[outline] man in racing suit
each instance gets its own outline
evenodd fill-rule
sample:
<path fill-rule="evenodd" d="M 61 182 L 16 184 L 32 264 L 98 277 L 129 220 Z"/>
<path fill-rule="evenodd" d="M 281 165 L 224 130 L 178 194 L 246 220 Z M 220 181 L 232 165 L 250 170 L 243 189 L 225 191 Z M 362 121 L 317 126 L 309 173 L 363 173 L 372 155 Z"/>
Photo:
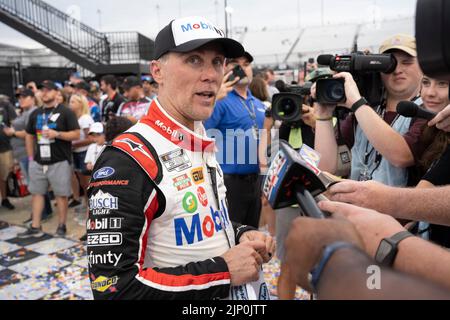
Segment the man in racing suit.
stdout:
<path fill-rule="evenodd" d="M 273 239 L 246 226 L 233 225 L 228 216 L 223 174 L 215 158 L 215 141 L 208 138 L 201 122 L 211 115 L 219 88 L 222 83 L 225 57 L 237 57 L 244 53 L 243 47 L 233 40 L 224 38 L 223 33 L 204 18 L 192 17 L 172 21 L 157 37 L 155 43 L 157 60 L 152 62 L 151 71 L 160 86 L 159 97 L 153 101 L 148 113 L 139 123 L 117 138 L 105 150 L 97 161 L 89 188 L 88 257 L 91 285 L 95 299 L 268 299 L 267 286 L 261 280 L 261 264 L 270 260 L 274 247 Z"/>

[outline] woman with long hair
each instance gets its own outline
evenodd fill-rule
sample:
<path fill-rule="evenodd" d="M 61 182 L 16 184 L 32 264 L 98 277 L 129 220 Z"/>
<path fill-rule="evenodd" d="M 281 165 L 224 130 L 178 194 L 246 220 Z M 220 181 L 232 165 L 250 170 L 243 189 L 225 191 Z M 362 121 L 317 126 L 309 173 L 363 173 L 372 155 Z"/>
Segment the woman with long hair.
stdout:
<path fill-rule="evenodd" d="M 443 184 L 448 184 L 449 177 L 442 177 L 437 179 L 436 176 L 439 176 L 441 170 L 439 166 L 448 166 L 448 163 L 441 163 L 441 160 L 446 157 L 447 159 L 450 152 L 450 133 L 439 130 L 435 126 L 431 127 L 426 126 L 423 131 L 421 138 L 422 145 L 427 146 L 418 163 L 419 172 L 423 178 L 417 186 L 419 188 L 430 188 L 440 186 L 440 183 L 434 181 L 441 180 Z M 437 113 L 443 110 L 446 106 L 450 104 L 449 93 L 450 88 L 448 81 L 439 80 L 424 76 L 422 83 L 422 90 L 421 94 L 425 108 L 433 112 Z M 420 227 L 421 232 L 428 231 L 430 240 L 446 247 L 450 247 L 450 228 L 445 226 L 435 225 L 430 225 L 427 229 L 421 222 Z"/>
<path fill-rule="evenodd" d="M 73 200 L 68 206 L 72 208 L 80 205 L 83 203 L 80 199 L 80 185 L 86 196 L 86 189 L 89 182 L 89 176 L 85 175 L 86 171 L 86 165 L 84 161 L 86 156 L 87 150 L 89 146 L 92 142 L 89 136 L 89 128 L 94 122 L 90 114 L 89 106 L 87 98 L 79 94 L 75 94 L 70 97 L 69 105 L 71 109 L 77 116 L 81 131 L 80 140 L 72 142 L 74 174 L 72 178 L 72 184 Z"/>

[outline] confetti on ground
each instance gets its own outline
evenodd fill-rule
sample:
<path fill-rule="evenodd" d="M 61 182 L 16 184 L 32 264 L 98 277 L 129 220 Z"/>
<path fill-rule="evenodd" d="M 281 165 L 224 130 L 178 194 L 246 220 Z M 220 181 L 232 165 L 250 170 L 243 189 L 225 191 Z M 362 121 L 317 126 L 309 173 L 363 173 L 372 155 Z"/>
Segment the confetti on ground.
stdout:
<path fill-rule="evenodd" d="M 0 222 L 0 300 L 93 300 L 88 273 L 88 265 L 86 255 L 86 247 L 81 243 L 62 238 L 57 238 L 47 235 L 39 239 L 17 239 L 17 234 L 24 231 L 24 228 L 6 225 Z M 280 261 L 275 258 L 269 263 L 264 265 L 264 276 L 273 299 L 277 299 L 277 283 L 280 270 Z M 296 300 L 310 300 L 310 295 L 298 287 L 296 294 Z"/>
<path fill-rule="evenodd" d="M 26 247 L 29 250 L 37 252 L 43 254 L 49 254 L 57 252 L 66 249 L 70 248 L 76 245 L 77 243 L 73 241 L 61 238 L 53 238 L 48 240 L 47 240 L 36 243 Z"/>

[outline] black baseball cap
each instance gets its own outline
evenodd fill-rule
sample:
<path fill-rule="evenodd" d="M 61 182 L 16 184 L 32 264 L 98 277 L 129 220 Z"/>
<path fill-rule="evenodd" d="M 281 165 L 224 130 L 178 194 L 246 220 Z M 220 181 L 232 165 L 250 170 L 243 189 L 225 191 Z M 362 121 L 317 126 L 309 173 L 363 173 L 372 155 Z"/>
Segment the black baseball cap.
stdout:
<path fill-rule="evenodd" d="M 22 98 L 29 97 L 35 97 L 35 95 L 33 91 L 29 89 L 25 89 L 21 91 L 17 96 L 20 97 L 24 97 Z"/>
<path fill-rule="evenodd" d="M 243 56 L 244 57 L 250 62 L 248 63 L 252 63 L 254 60 L 253 56 L 248 52 L 246 51 Z"/>
<path fill-rule="evenodd" d="M 138 86 L 142 86 L 142 82 L 135 76 L 130 76 L 126 78 L 125 78 L 122 84 L 122 88 L 127 91 L 132 88 Z"/>
<path fill-rule="evenodd" d="M 143 82 L 147 82 L 151 84 L 156 83 L 155 79 L 151 76 L 149 75 L 145 75 L 141 77 L 141 81 Z"/>
<path fill-rule="evenodd" d="M 84 81 L 82 81 L 80 82 L 76 84 L 75 83 L 75 88 L 80 90 L 84 90 L 89 93 L 91 89 L 90 85 L 86 82 Z"/>
<path fill-rule="evenodd" d="M 209 21 L 202 17 L 187 17 L 174 20 L 160 31 L 155 40 L 155 59 L 158 59 L 165 54 L 169 52 L 175 52 L 184 53 L 192 51 L 213 42 L 222 44 L 226 58 L 234 58 L 242 56 L 245 50 L 239 42 L 229 38 L 225 38 L 224 32 Z"/>
<path fill-rule="evenodd" d="M 57 85 L 52 81 L 48 80 L 44 80 L 39 86 L 39 89 L 42 89 L 57 90 L 59 89 Z"/>

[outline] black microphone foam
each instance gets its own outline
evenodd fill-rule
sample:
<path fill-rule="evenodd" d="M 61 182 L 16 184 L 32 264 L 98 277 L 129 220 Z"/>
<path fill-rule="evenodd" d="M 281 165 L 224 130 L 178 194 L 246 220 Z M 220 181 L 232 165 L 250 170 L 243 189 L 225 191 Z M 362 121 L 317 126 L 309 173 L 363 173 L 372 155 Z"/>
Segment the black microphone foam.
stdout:
<path fill-rule="evenodd" d="M 437 114 L 433 112 L 422 108 L 413 102 L 409 101 L 401 101 L 397 106 L 397 113 L 405 117 L 412 118 L 416 117 L 428 120 L 432 120 L 436 115 Z"/>
<path fill-rule="evenodd" d="M 319 65 L 323 65 L 330 66 L 331 63 L 334 57 L 333 55 L 321 55 L 317 57 L 317 62 Z"/>

